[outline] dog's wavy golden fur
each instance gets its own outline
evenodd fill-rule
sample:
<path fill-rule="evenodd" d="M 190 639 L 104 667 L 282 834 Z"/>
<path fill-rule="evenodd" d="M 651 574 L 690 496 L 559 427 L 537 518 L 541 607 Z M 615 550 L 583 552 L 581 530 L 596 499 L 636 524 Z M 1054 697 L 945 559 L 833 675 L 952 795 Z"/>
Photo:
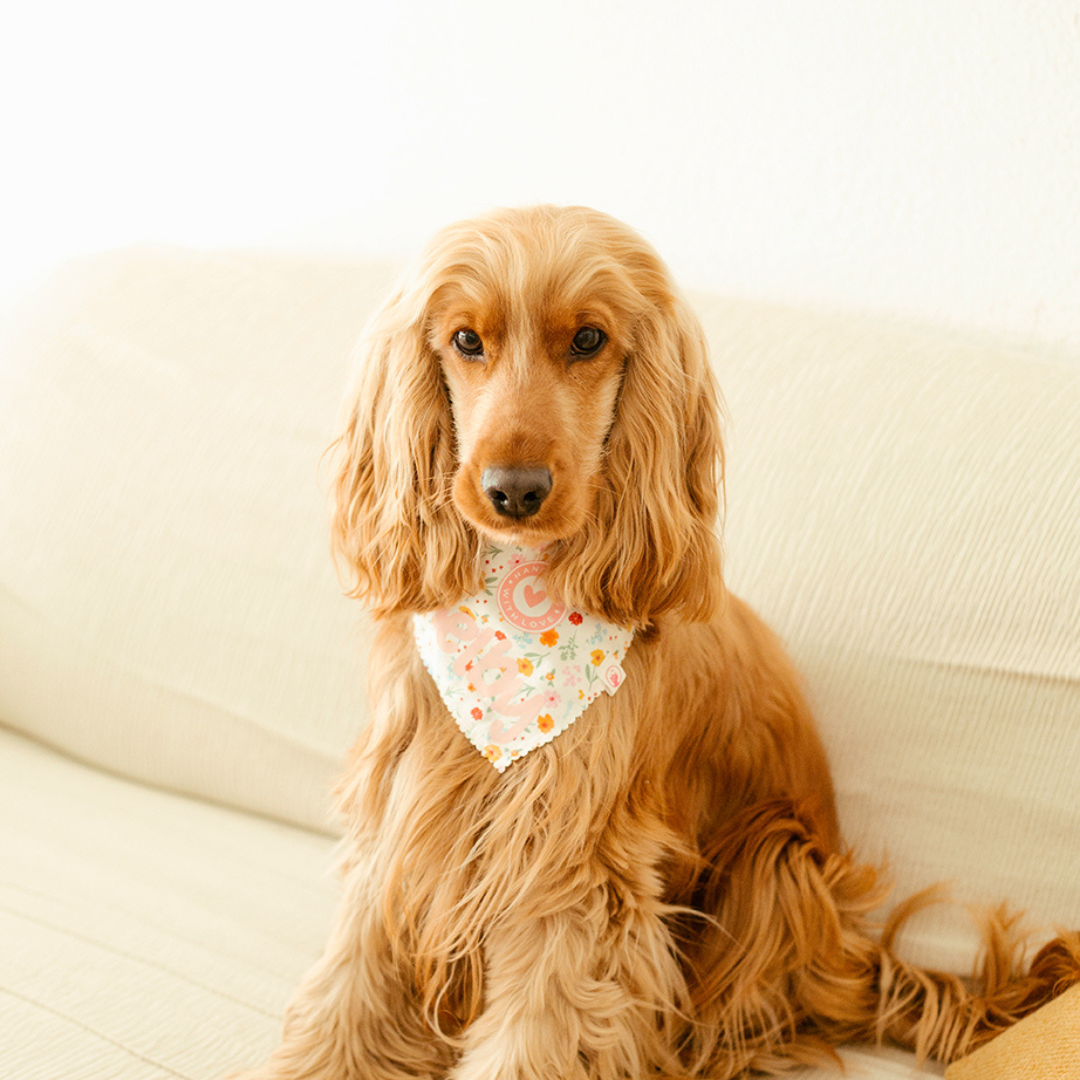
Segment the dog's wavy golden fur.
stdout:
<path fill-rule="evenodd" d="M 775 637 L 723 584 L 718 526 L 723 470 L 718 397 L 700 327 L 651 247 L 617 220 L 585 208 L 499 211 L 444 230 L 370 324 L 361 344 L 361 368 L 335 452 L 333 535 L 337 554 L 378 623 L 370 665 L 371 721 L 351 756 L 339 794 L 347 831 L 340 912 L 328 947 L 287 1008 L 283 1043 L 254 1077 L 338 1080 L 453 1077 L 462 1080 L 608 1080 L 656 1076 L 724 1078 L 823 1058 L 841 1041 L 888 1039 L 947 1060 L 980 1043 L 1080 978 L 1080 937 L 1052 941 L 1020 972 L 1013 921 L 1003 913 L 987 921 L 985 970 L 970 983 L 910 966 L 892 952 L 894 929 L 926 895 L 903 905 L 884 929 L 868 918 L 886 894 L 876 870 L 856 860 L 840 839 L 827 763 L 796 676 Z M 498 773 L 459 732 L 417 655 L 409 616 L 455 603 L 478 588 L 478 552 L 486 538 L 548 548 L 551 586 L 568 603 L 637 630 L 618 695 L 599 698 L 565 734 Z M 490 469 L 540 470 L 550 481 L 526 512 L 508 513 L 494 501 L 484 474 Z"/>

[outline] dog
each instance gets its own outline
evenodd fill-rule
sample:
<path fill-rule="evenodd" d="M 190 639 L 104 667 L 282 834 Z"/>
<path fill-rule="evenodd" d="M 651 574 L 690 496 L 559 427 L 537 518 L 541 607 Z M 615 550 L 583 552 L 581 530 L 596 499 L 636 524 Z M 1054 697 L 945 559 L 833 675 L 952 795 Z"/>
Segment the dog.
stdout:
<path fill-rule="evenodd" d="M 629 227 L 593 209 L 540 207 L 495 212 L 441 231 L 369 324 L 359 347 L 359 369 L 332 458 L 333 543 L 351 594 L 368 605 L 378 629 L 370 661 L 371 720 L 351 754 L 337 795 L 345 824 L 341 907 L 326 951 L 287 1007 L 282 1044 L 255 1076 L 261 1080 L 612 1080 L 642 1077 L 729 1077 L 833 1059 L 839 1042 L 891 1040 L 947 1062 L 978 1045 L 1080 979 L 1080 934 L 1055 938 L 1023 973 L 1013 968 L 1013 920 L 1001 913 L 985 929 L 988 958 L 981 987 L 904 963 L 891 947 L 898 925 L 931 894 L 902 903 L 884 928 L 871 919 L 888 891 L 880 872 L 854 857 L 841 838 L 826 757 L 792 665 L 770 629 L 724 585 L 719 532 L 723 483 L 721 404 L 700 326 L 655 251 Z"/>

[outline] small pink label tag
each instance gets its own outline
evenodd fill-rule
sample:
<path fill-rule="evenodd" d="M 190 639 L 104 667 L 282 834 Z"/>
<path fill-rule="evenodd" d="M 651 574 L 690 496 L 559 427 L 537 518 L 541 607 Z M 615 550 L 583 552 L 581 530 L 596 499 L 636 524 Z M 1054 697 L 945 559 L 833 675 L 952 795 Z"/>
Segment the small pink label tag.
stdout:
<path fill-rule="evenodd" d="M 612 658 L 600 673 L 600 680 L 604 688 L 609 695 L 614 695 L 626 678 L 622 665 Z"/>

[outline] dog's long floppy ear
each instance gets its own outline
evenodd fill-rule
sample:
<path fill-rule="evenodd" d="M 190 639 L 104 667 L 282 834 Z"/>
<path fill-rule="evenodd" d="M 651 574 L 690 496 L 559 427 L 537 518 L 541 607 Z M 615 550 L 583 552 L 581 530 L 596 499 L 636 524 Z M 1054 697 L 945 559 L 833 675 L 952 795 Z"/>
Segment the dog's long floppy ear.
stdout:
<path fill-rule="evenodd" d="M 622 625 L 646 629 L 664 612 L 677 610 L 685 621 L 707 621 L 723 602 L 719 521 L 723 492 L 723 452 L 720 422 L 721 404 L 700 324 L 682 297 L 670 294 L 642 315 L 635 344 L 628 358 L 605 463 L 606 486 L 597 495 L 596 523 L 559 547 L 552 576 L 566 596 Z"/>
<path fill-rule="evenodd" d="M 439 365 L 427 339 L 426 306 L 420 285 L 406 283 L 395 292 L 370 322 L 358 346 L 353 388 L 347 397 L 343 429 L 332 449 L 332 546 L 349 595 L 363 600 L 377 617 L 397 612 L 426 612 L 453 603 L 476 587 L 477 538 L 451 506 L 451 486 L 454 470 L 454 436 L 447 392 L 442 382 Z"/>

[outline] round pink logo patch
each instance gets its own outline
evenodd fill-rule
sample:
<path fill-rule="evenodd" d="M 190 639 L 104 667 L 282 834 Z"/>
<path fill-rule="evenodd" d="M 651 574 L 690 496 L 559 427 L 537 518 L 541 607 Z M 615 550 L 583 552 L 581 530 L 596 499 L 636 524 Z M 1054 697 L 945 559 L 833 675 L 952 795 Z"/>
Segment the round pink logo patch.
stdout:
<path fill-rule="evenodd" d="M 504 619 L 515 628 L 531 632 L 541 632 L 552 627 L 561 621 L 566 611 L 566 607 L 549 593 L 543 576 L 547 566 L 542 562 L 532 562 L 517 566 L 508 573 L 499 586 L 497 597 L 499 609 Z"/>

